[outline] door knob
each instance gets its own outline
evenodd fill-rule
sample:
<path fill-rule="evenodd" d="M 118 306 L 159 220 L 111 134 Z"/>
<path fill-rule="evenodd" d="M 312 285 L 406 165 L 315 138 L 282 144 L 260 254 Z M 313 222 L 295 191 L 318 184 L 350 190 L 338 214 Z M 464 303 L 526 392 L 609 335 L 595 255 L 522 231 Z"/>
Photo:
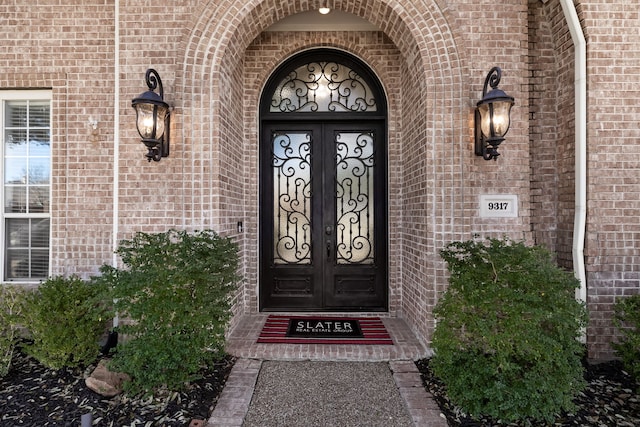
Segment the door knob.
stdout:
<path fill-rule="evenodd" d="M 333 230 L 333 227 L 329 226 L 328 225 L 325 229 L 325 234 L 327 235 L 331 235 Z"/>

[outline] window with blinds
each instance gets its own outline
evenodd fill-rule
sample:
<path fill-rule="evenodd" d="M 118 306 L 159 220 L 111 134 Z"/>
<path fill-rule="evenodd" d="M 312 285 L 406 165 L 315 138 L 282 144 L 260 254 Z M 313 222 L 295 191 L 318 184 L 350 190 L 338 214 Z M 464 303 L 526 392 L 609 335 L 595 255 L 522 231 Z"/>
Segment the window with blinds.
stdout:
<path fill-rule="evenodd" d="M 36 281 L 47 278 L 49 274 L 50 238 L 51 150 L 51 95 L 49 91 L 0 91 L 0 97 L 2 112 L 2 149 L 3 159 L 2 168 L 3 184 L 2 188 L 3 218 L 2 230 L 3 236 L 3 280 L 8 281 Z"/>

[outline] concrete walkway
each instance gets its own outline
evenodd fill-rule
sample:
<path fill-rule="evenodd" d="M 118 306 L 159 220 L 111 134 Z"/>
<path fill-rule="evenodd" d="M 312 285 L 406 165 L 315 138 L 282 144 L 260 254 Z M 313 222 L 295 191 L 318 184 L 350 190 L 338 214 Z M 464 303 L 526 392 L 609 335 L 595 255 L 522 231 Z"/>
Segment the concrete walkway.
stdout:
<path fill-rule="evenodd" d="M 238 358 L 206 427 L 236 426 L 321 427 L 398 426 L 413 425 L 417 427 L 446 427 L 447 423 L 432 397 L 423 387 L 419 373 L 413 361 L 428 356 L 429 352 L 422 346 L 400 318 L 384 318 L 383 322 L 394 341 L 394 345 L 289 345 L 257 344 L 256 340 L 266 315 L 252 315 L 241 320 L 229 337 L 227 351 Z M 305 401 L 313 398 L 318 399 L 315 405 L 308 406 Z M 335 403 L 336 395 L 344 399 L 344 404 Z M 357 407 L 350 406 L 356 401 Z"/>
<path fill-rule="evenodd" d="M 418 370 L 412 361 L 394 361 L 386 363 L 356 362 L 276 362 L 240 359 L 233 368 L 226 385 L 206 427 L 220 427 L 224 426 L 249 427 L 293 426 L 298 427 L 363 427 L 385 426 L 447 427 L 446 422 L 432 397 L 423 388 Z M 310 406 L 309 399 L 316 399 Z M 345 400 L 336 402 L 336 398 Z M 322 378 L 330 379 L 323 382 Z"/>

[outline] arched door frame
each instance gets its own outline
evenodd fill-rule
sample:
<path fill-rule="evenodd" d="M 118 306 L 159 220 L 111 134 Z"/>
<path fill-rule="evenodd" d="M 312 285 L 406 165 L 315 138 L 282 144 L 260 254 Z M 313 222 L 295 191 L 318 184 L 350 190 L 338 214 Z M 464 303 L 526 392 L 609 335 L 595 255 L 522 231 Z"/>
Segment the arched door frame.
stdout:
<path fill-rule="evenodd" d="M 260 311 L 388 311 L 387 208 L 387 102 L 382 85 L 368 65 L 358 58 L 342 50 L 318 48 L 304 51 L 285 60 L 270 77 L 262 92 L 260 103 L 260 264 L 259 297 Z M 295 136 L 305 138 L 302 146 L 309 147 L 308 158 L 314 161 L 297 160 L 314 173 L 307 184 L 312 190 L 307 200 L 309 237 L 309 259 L 297 259 L 281 265 L 275 229 L 282 220 L 275 218 L 283 208 L 274 206 L 275 135 L 285 135 L 289 145 Z M 342 192 L 343 182 L 338 180 L 336 160 L 340 163 L 341 138 L 348 139 L 349 135 L 370 146 L 372 194 L 357 198 L 373 200 L 363 208 L 367 214 L 349 212 L 351 220 L 371 228 L 354 237 L 353 229 L 345 231 L 347 226 L 338 219 L 345 211 L 343 204 L 352 204 L 353 200 L 346 201 L 336 195 Z M 341 90 L 345 100 L 319 106 L 314 89 L 311 98 L 275 105 L 273 95 L 283 81 L 289 79 L 290 89 L 305 92 L 313 83 L 301 83 L 322 66 L 338 94 Z M 354 249 L 363 241 L 372 248 L 370 259 L 356 259 Z M 301 80 L 291 78 L 294 70 L 305 66 Z M 362 98 L 353 95 L 364 86 L 372 93 Z M 340 65 L 352 71 L 345 77 L 338 77 Z M 364 152 L 367 146 L 354 141 L 355 151 Z M 298 227 L 297 218 L 285 226 Z M 353 161 L 353 153 L 342 164 Z M 316 184 L 322 180 L 323 188 Z"/>

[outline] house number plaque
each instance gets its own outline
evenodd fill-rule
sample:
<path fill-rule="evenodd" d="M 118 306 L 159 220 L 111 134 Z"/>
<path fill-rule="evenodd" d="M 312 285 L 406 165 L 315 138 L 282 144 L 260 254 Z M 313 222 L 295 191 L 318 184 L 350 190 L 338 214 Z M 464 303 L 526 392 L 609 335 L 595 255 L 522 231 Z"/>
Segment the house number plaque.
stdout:
<path fill-rule="evenodd" d="M 518 199 L 517 195 L 480 195 L 480 218 L 513 218 L 518 217 Z"/>

